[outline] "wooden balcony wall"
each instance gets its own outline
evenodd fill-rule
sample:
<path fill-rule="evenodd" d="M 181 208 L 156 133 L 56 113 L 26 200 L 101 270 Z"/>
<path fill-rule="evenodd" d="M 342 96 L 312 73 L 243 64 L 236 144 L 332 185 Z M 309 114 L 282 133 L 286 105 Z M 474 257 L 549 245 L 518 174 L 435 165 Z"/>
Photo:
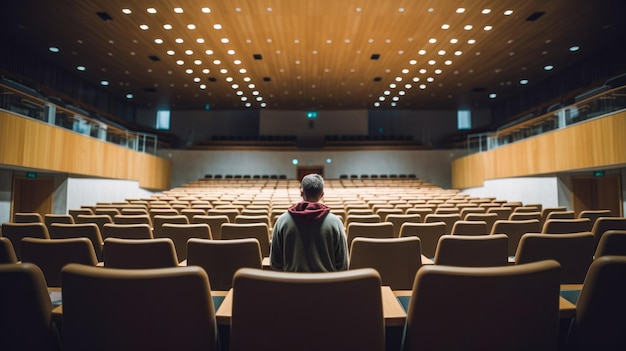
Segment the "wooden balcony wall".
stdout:
<path fill-rule="evenodd" d="M 148 154 L 133 151 L 123 147 L 86 136 L 52 125 L 28 118 L 18 116 L 4 111 L 0 111 L 0 164 L 27 168 L 103 178 L 134 180 L 138 181 L 140 187 L 155 190 L 162 190 L 171 188 L 171 161 Z"/>
<path fill-rule="evenodd" d="M 485 180 L 492 179 L 520 177 L 597 168 L 626 165 L 626 110 L 612 115 L 584 122 L 523 140 L 488 151 L 470 155 L 452 161 L 452 187 L 459 189 L 483 186 Z"/>

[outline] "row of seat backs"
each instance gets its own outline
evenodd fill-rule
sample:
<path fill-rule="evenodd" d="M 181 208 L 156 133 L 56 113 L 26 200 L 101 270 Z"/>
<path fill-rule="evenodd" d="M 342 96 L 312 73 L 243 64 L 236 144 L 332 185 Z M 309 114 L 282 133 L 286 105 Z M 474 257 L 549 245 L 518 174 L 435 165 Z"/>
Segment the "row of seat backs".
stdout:
<path fill-rule="evenodd" d="M 389 285 L 396 289 L 411 289 L 413 275 L 421 268 L 421 253 L 419 237 L 386 239 L 357 238 L 353 241 L 350 256 L 350 269 L 368 267 L 374 267 L 382 274 L 384 285 Z M 591 233 L 572 234 L 528 234 L 523 237 L 515 262 L 519 264 L 555 258 L 563 267 L 561 283 L 581 283 L 593 258 L 593 237 Z M 222 240 L 190 239 L 187 244 L 189 252 L 188 265 L 201 265 L 210 273 L 211 279 L 222 290 L 228 290 L 233 273 L 240 267 L 261 267 L 260 247 L 256 239 Z M 500 266 L 507 265 L 506 245 L 507 237 L 503 235 L 479 236 L 444 236 L 440 238 L 433 263 L 440 265 L 467 266 Z M 24 238 L 22 242 L 25 256 L 23 261 L 36 263 L 45 268 L 51 286 L 60 286 L 58 273 L 63 265 L 72 262 L 95 265 L 95 255 L 89 241 L 85 238 L 52 240 Z M 109 238 L 106 245 L 105 266 L 117 268 L 140 268 L 173 267 L 178 265 L 173 243 L 170 239 L 132 240 Z M 611 231 L 606 233 L 596 253 L 596 258 L 607 254 L 626 253 L 626 232 Z M 10 242 L 4 238 L 2 242 L 10 246 Z M 51 245 L 55 245 L 59 249 L 55 252 Z M 76 245 L 81 246 L 84 250 L 77 250 Z"/>
<path fill-rule="evenodd" d="M 490 268 L 465 268 L 445 266 L 426 266 L 416 274 L 408 309 L 403 349 L 449 350 L 470 348 L 519 350 L 556 349 L 558 334 L 559 264 L 553 261 L 543 261 L 524 265 Z M 145 270 L 110 270 L 73 264 L 63 268 L 63 343 L 66 350 L 92 349 L 95 344 L 102 350 L 122 349 L 130 344 L 139 349 L 156 349 L 217 350 L 217 329 L 209 282 L 205 273 L 197 267 Z M 376 271 L 369 269 L 323 274 L 301 274 L 244 269 L 235 273 L 230 342 L 231 350 L 248 350 L 259 345 L 271 345 L 274 350 L 385 350 L 385 338 L 380 277 Z M 576 350 L 621 348 L 623 344 L 621 323 L 616 323 L 626 311 L 622 294 L 625 282 L 622 278 L 626 273 L 626 257 L 607 256 L 597 260 L 592 264 L 579 299 L 569 344 Z M 0 291 L 5 328 L 0 330 L 3 349 L 55 350 L 55 337 L 51 331 L 51 307 L 43 276 L 35 265 L 0 265 L 0 278 L 5 288 Z M 145 311 L 158 311 L 158 318 Z"/>

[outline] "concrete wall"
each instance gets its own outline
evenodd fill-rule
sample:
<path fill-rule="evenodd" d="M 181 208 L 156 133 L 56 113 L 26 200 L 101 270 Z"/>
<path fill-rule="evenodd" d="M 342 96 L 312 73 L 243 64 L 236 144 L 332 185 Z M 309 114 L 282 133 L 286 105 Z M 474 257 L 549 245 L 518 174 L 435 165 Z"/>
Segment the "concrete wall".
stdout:
<path fill-rule="evenodd" d="M 172 187 L 176 187 L 194 180 L 201 179 L 207 174 L 216 175 L 284 175 L 293 180 L 297 177 L 297 166 L 292 163 L 292 159 L 298 159 L 298 166 L 323 166 L 325 178 L 338 178 L 343 174 L 369 175 L 414 174 L 419 178 L 436 184 L 448 189 L 451 183 L 450 168 L 451 161 L 457 151 L 451 150 L 423 150 L 335 151 L 216 151 L 182 150 L 164 150 L 161 156 L 172 158 Z"/>

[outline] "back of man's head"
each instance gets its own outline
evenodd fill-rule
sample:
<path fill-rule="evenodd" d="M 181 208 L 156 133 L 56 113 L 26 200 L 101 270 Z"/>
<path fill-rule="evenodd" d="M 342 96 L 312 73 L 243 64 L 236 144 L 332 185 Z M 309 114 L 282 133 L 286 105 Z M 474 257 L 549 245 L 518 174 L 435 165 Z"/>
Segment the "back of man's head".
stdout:
<path fill-rule="evenodd" d="M 301 182 L 301 189 L 306 201 L 317 201 L 323 196 L 324 186 L 324 181 L 321 175 L 317 174 L 311 174 L 304 176 Z"/>

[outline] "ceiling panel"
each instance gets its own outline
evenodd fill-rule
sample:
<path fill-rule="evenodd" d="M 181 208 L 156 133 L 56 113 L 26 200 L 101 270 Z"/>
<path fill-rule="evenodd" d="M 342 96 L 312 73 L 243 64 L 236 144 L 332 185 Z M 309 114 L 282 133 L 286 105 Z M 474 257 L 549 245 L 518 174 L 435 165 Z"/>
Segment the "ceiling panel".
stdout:
<path fill-rule="evenodd" d="M 4 3 L 0 16 L 0 29 L 5 39 L 14 41 L 95 83 L 108 82 L 103 88 L 122 98 L 132 93 L 131 101 L 141 108 L 202 109 L 208 104 L 214 109 L 268 108 L 285 110 L 398 108 L 407 109 L 447 109 L 485 107 L 504 98 L 521 93 L 585 57 L 624 40 L 624 26 L 619 18 L 624 5 L 618 0 L 582 1 L 533 0 L 521 1 L 461 0 L 414 1 L 406 0 L 200 0 L 155 1 L 31 0 Z M 106 22 L 96 13 L 104 13 L 112 19 Z M 60 49 L 56 54 L 47 49 L 52 46 Z"/>

